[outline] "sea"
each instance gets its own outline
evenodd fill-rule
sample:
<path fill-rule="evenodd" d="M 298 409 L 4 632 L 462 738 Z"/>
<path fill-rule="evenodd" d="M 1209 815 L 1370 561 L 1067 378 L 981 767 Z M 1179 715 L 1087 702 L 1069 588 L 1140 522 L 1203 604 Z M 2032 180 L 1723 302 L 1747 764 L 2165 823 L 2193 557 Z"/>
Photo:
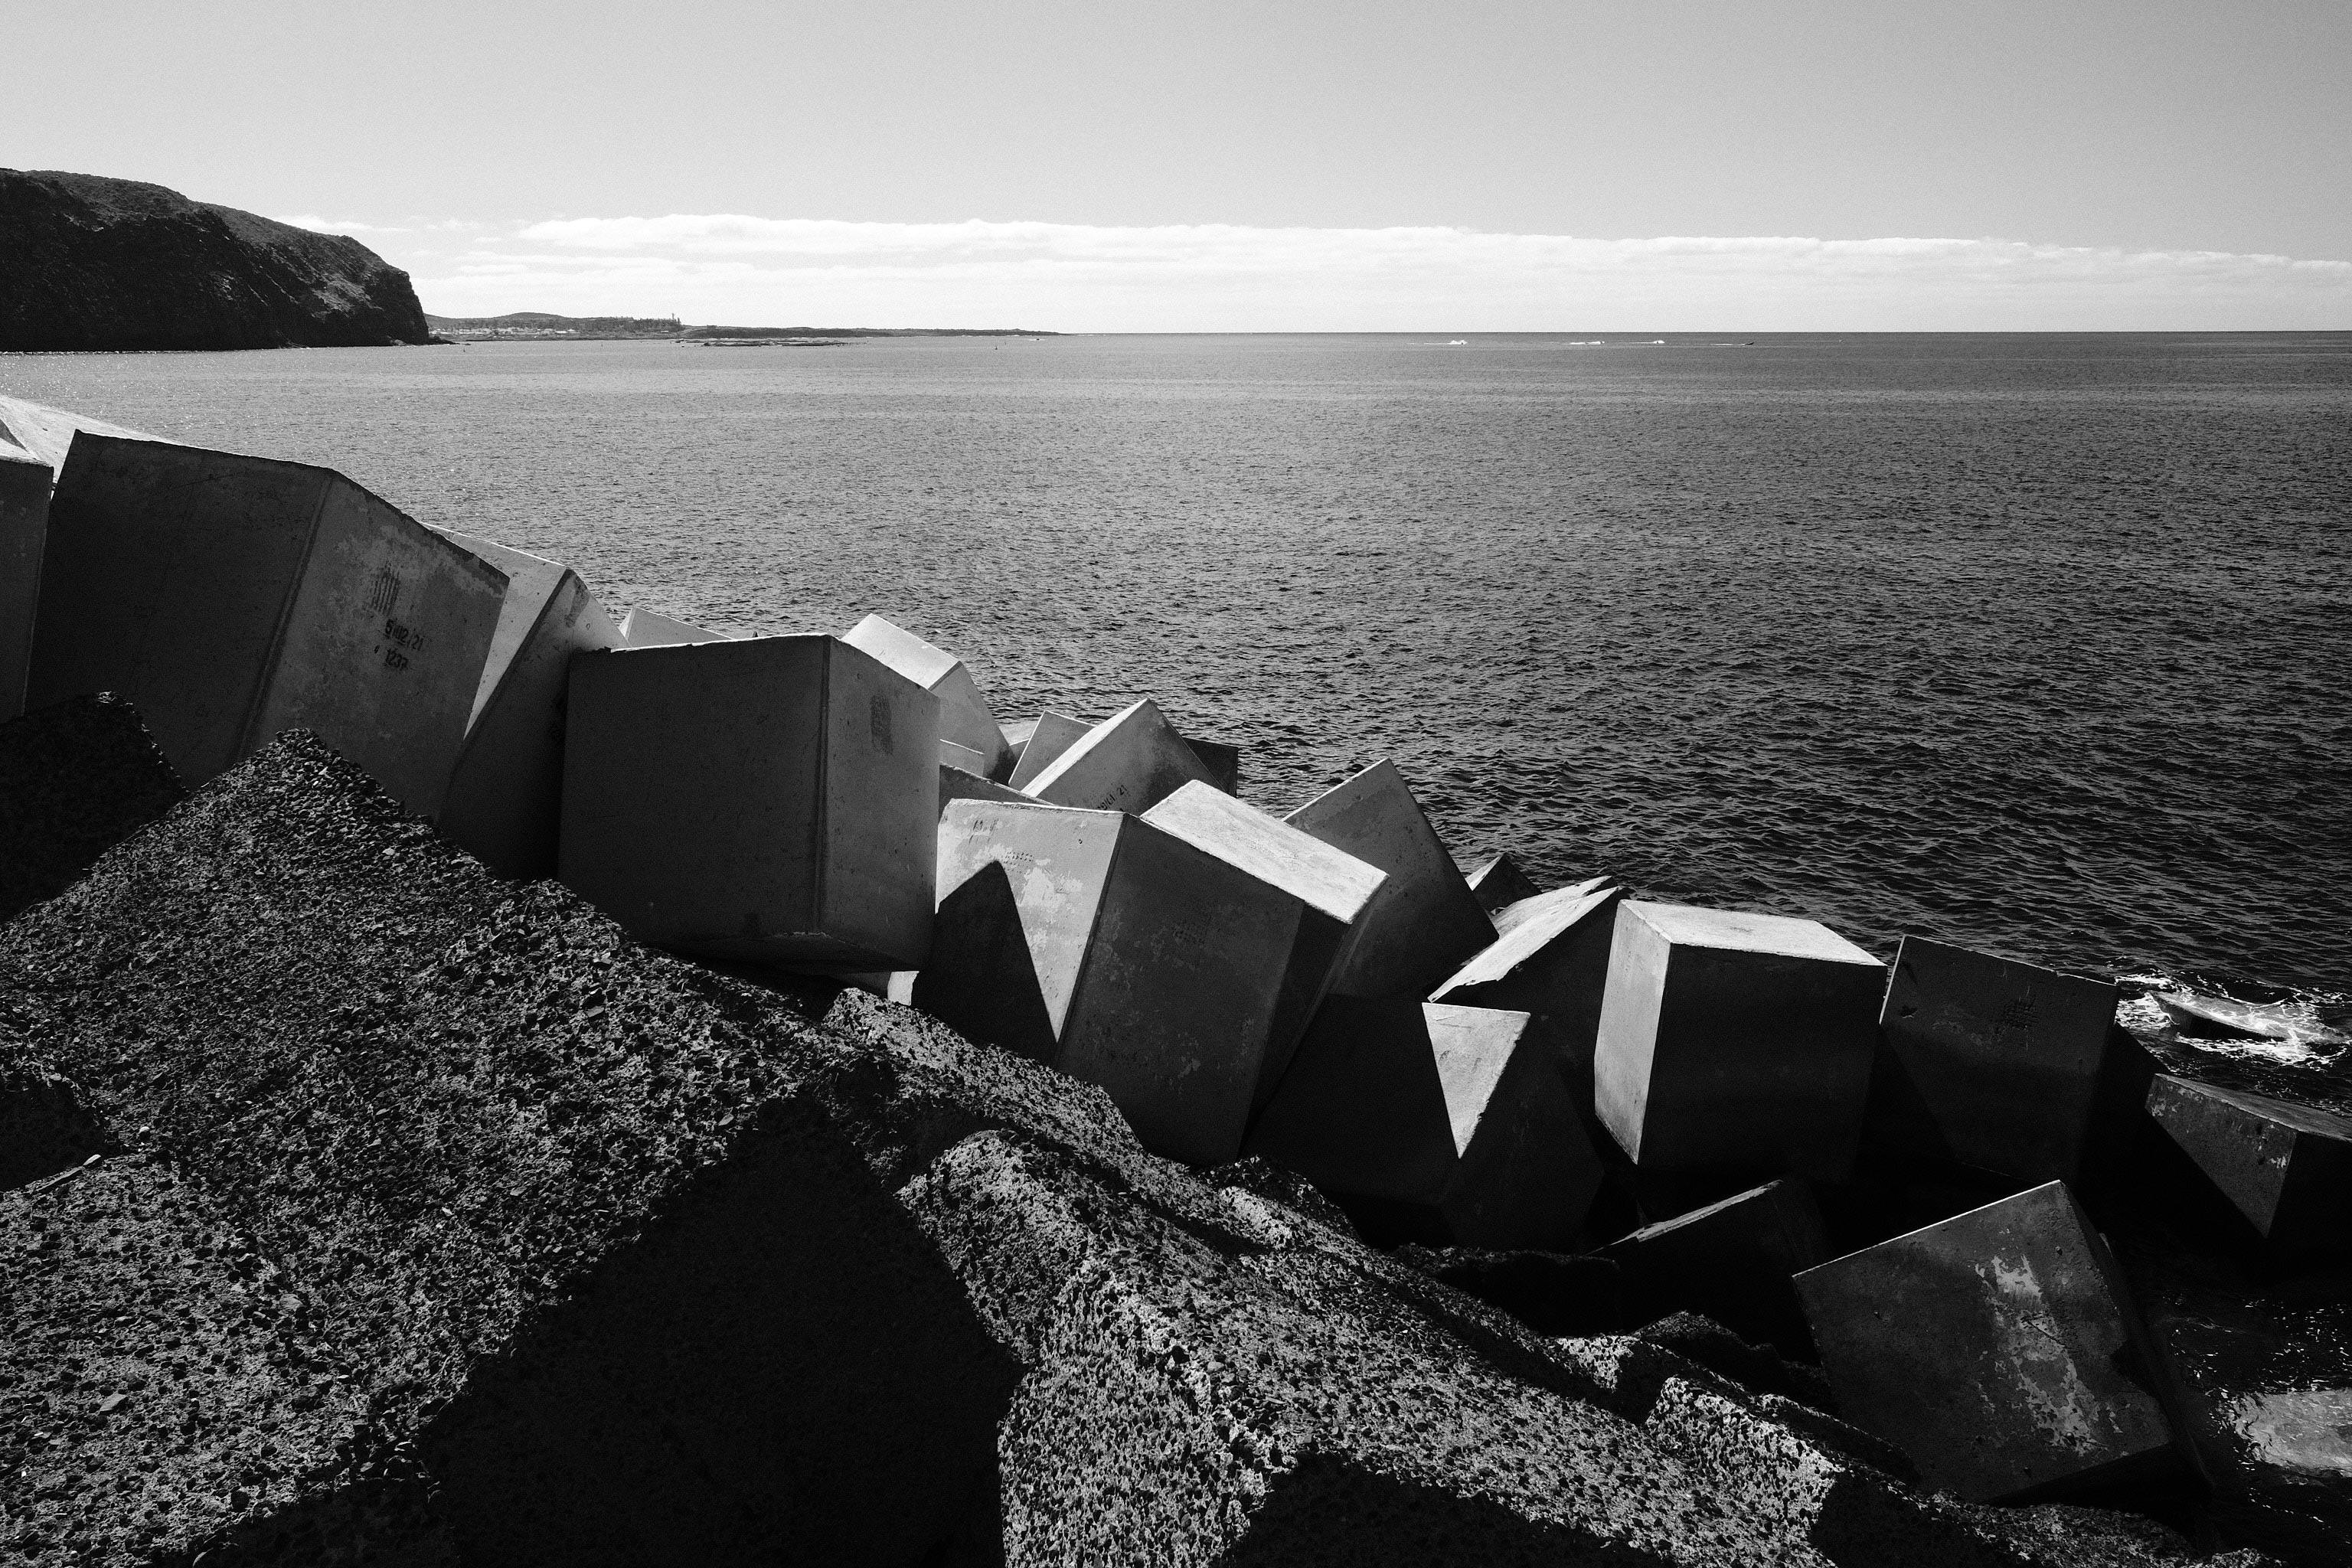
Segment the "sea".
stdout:
<path fill-rule="evenodd" d="M 184 441 L 334 467 L 417 517 L 570 562 L 616 609 L 644 605 L 730 634 L 841 629 L 877 611 L 964 657 L 1004 718 L 1053 710 L 1094 719 L 1150 696 L 1188 733 L 1243 746 L 1244 797 L 1280 814 L 1370 763 L 1392 758 L 1465 863 L 1507 850 L 1545 886 L 1606 872 L 1644 897 L 1816 918 L 1885 957 L 1911 932 L 2125 984 L 2124 1021 L 2165 1053 L 2300 1099 L 2352 1110 L 2352 1058 L 2321 1045 L 2182 1042 L 2145 993 L 2178 984 L 2272 1003 L 2315 1025 L 2352 1021 L 2352 333 L 2011 335 L 1433 334 L 898 338 L 810 348 L 568 342 L 259 353 L 0 357 L 0 390 Z"/>

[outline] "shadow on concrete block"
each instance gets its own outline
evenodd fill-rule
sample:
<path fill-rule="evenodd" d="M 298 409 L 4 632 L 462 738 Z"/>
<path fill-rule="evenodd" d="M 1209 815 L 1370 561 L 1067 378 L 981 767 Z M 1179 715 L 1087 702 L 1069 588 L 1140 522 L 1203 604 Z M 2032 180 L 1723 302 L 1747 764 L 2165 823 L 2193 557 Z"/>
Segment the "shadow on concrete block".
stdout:
<path fill-rule="evenodd" d="M 574 655 L 571 673 L 560 862 L 562 879 L 646 942 L 706 957 L 740 963 L 846 970 L 912 969 L 926 958 L 932 910 L 934 829 L 939 808 L 935 697 L 867 656 L 830 637 L 803 635 Z"/>
<path fill-rule="evenodd" d="M 178 775 L 193 787 L 213 778 L 287 729 L 306 728 L 364 769 L 413 812 L 429 818 L 439 812 L 500 616 L 504 574 L 333 471 L 306 465 L 87 434 L 78 436 L 52 497 L 27 695 L 28 707 L 104 689 L 135 703 Z"/>
<path fill-rule="evenodd" d="M 1866 952 L 1813 921 L 1630 901 L 1618 906 L 1594 1058 L 1596 1113 L 1650 1184 L 1671 1179 L 1689 1195 L 1717 1183 L 1717 1196 L 1752 1180 L 1787 1174 L 1836 1181 L 1853 1163 L 1870 1078 L 1885 969 Z"/>
<path fill-rule="evenodd" d="M 1929 1485 L 1979 1501 L 2018 1500 L 2134 1483 L 2188 1468 L 2158 1392 L 2155 1354 L 2136 1317 L 2115 1260 L 2064 1184 L 2052 1183 L 1799 1274 L 1794 1281 L 1844 1418 L 1906 1452 Z"/>
<path fill-rule="evenodd" d="M 1541 890 L 1525 873 L 1508 851 L 1494 856 L 1467 873 L 1465 879 L 1483 908 L 1492 916 L 1508 905 L 1537 896 Z"/>
<path fill-rule="evenodd" d="M 0 444 L 0 722 L 23 713 L 53 472 L 47 466 L 27 457 L 19 458 Z"/>
<path fill-rule="evenodd" d="M 1803 1183 L 1783 1179 L 1635 1231 L 1605 1249 L 1624 1271 L 1629 1295 L 1643 1321 L 1683 1311 L 1698 1313 L 1750 1340 L 1769 1343 L 1787 1355 L 1809 1357 L 1814 1348 L 1791 1280 L 1796 1274 L 1827 1262 L 1831 1255 L 1821 1210 Z"/>
<path fill-rule="evenodd" d="M 1337 995 L 1424 997 L 1462 963 L 1494 942 L 1496 930 L 1393 763 L 1384 760 L 1338 784 L 1283 818 L 1288 825 L 1388 874 L 1379 894 L 1361 918 L 1362 931 L 1349 959 L 1330 983 Z"/>
<path fill-rule="evenodd" d="M 1210 773 L 1148 698 L 1095 726 L 1018 787 L 1046 805 L 1141 814 L 1191 781 L 1213 784 Z M 1031 752 L 1035 752 L 1040 738 L 1032 738 Z"/>
<path fill-rule="evenodd" d="M 175 805 L 186 793 L 131 703 L 103 694 L 68 699 L 0 725 L 0 921 L 65 889 L 110 848 Z"/>
<path fill-rule="evenodd" d="M 1326 999 L 1276 1092 L 1251 1127 L 1246 1152 L 1297 1173 L 1364 1213 L 1375 1238 L 1498 1249 L 1563 1249 L 1574 1239 L 1601 1182 L 1601 1171 L 1583 1122 L 1549 1054 L 1534 1039 L 1525 1013 L 1338 995 Z"/>
<path fill-rule="evenodd" d="M 982 691 L 961 659 L 879 616 L 869 614 L 842 638 L 931 693 L 940 700 L 940 739 L 978 753 L 978 767 L 942 754 L 942 761 L 955 762 L 985 777 L 994 777 L 1007 760 L 1007 742 Z"/>
<path fill-rule="evenodd" d="M 1431 992 L 1432 1000 L 1458 1005 L 1517 1009 L 1536 1015 L 1583 1116 L 1593 1117 L 1593 1055 L 1615 927 L 1614 916 L 1624 892 L 1600 878 L 1510 904 L 1494 917 L 1497 938 Z"/>
<path fill-rule="evenodd" d="M 952 800 L 970 799 L 1022 802 L 1030 798 L 1008 786 L 995 783 L 967 769 L 943 763 L 940 768 L 939 810 L 942 813 Z"/>
<path fill-rule="evenodd" d="M 2147 1113 L 2164 1135 L 2188 1157 L 2272 1249 L 2283 1254 L 2352 1249 L 2352 1119 L 2284 1100 L 2164 1075 L 2156 1078 L 2146 1098 Z"/>
<path fill-rule="evenodd" d="M 446 529 L 440 532 L 503 573 L 508 582 L 501 614 L 437 824 L 446 834 L 502 876 L 522 879 L 553 876 L 557 868 L 568 667 L 572 654 L 624 646 L 622 630 L 574 572 L 558 563 Z"/>

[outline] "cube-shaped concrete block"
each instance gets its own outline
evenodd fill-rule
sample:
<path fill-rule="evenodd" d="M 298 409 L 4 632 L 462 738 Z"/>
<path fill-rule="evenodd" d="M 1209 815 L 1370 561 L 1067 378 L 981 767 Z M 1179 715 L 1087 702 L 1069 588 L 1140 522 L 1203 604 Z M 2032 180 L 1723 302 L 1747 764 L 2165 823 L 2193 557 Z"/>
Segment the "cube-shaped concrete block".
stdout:
<path fill-rule="evenodd" d="M 640 607 L 628 611 L 618 624 L 623 647 L 638 648 L 734 640 L 727 635 L 704 629 L 655 611 Z"/>
<path fill-rule="evenodd" d="M 85 432 L 77 436 L 51 500 L 26 702 L 35 708 L 79 694 L 108 690 L 134 702 L 179 775 L 192 786 L 213 778 L 289 728 L 309 728 L 421 816 L 439 812 L 500 618 L 504 574 L 331 469 Z"/>
<path fill-rule="evenodd" d="M 1387 878 L 1385 873 L 1206 784 L 1196 782 L 1186 784 L 1144 814 L 1156 826 L 1295 898 L 1304 910 L 1288 965 L 1257 1104 L 1269 1096 L 1335 975 L 1344 971 L 1363 929 L 1363 920 Z"/>
<path fill-rule="evenodd" d="M 624 646 L 621 629 L 576 574 L 558 563 L 453 531 L 437 531 L 505 574 L 508 584 L 499 620 L 477 693 L 468 728 L 437 822 L 443 832 L 501 875 L 520 879 L 553 876 L 556 872 L 569 660 L 573 653 Z"/>
<path fill-rule="evenodd" d="M 54 476 L 63 468 L 75 437 L 82 433 L 157 444 L 171 444 L 161 437 L 101 421 L 71 411 L 0 395 L 0 455 L 26 458 L 47 465 Z"/>
<path fill-rule="evenodd" d="M 53 475 L 50 468 L 26 455 L 20 458 L 0 444 L 0 723 L 22 714 L 40 583 L 40 566 Z"/>
<path fill-rule="evenodd" d="M 1151 1151 L 1207 1164 L 1234 1158 L 1274 1057 L 1294 967 L 1320 915 L 1296 894 L 1128 814 L 961 799 L 949 805 L 938 827 L 938 910 L 931 955 L 915 978 L 912 1001 L 969 1036 L 1020 1052 L 1105 1089 Z"/>
<path fill-rule="evenodd" d="M 2145 1100 L 2147 1113 L 2158 1127 L 2205 1174 L 2267 1242 L 2284 1252 L 2352 1248 L 2352 1119 L 2268 1097 L 2162 1075 L 2156 1077 Z"/>
<path fill-rule="evenodd" d="M 869 614 L 844 637 L 845 642 L 860 648 L 934 694 L 940 701 L 940 738 L 980 752 L 985 764 L 973 771 L 992 777 L 1005 760 L 1006 742 L 986 697 L 961 659 L 879 616 Z"/>
<path fill-rule="evenodd" d="M 1908 935 L 1900 945 L 1880 1016 L 1881 1036 L 1865 1126 L 1866 1142 L 1902 1158 L 1944 1160 L 2026 1183 L 2082 1179 L 2097 1127 L 2103 1074 L 2118 996 L 2115 984 L 2076 977 Z"/>
<path fill-rule="evenodd" d="M 1519 1009 L 1535 1015 L 1583 1114 L 1592 1114 L 1594 1040 L 1602 1005 L 1617 909 L 1624 891 L 1600 878 L 1509 904 L 1494 917 L 1498 937 L 1432 991 L 1431 1000 L 1458 1005 Z"/>
<path fill-rule="evenodd" d="M 1331 991 L 1343 995 L 1423 997 L 1467 959 L 1495 941 L 1494 927 L 1393 763 L 1384 759 L 1337 785 L 1286 816 L 1288 825 L 1388 873 L 1378 896 L 1361 918 L 1362 930 L 1347 963 L 1332 977 Z"/>
<path fill-rule="evenodd" d="M 1209 775 L 1208 782 L 1224 793 L 1238 795 L 1240 788 L 1240 769 L 1241 747 L 1235 744 L 1210 741 L 1187 735 L 1184 740 Z"/>
<path fill-rule="evenodd" d="M 1804 1183 L 1783 1179 L 1643 1227 L 1611 1245 L 1606 1253 L 1616 1260 L 1645 1321 L 1685 1310 L 1704 1314 L 1750 1340 L 1770 1342 L 1789 1353 L 1805 1355 L 1811 1349 L 1806 1322 L 1791 1280 L 1796 1274 L 1825 1263 L 1831 1256 L 1824 1223 L 1817 1204 Z"/>
<path fill-rule="evenodd" d="M 992 772 L 987 758 L 979 751 L 958 742 L 942 739 L 939 743 L 938 752 L 940 764 L 985 778 Z"/>
<path fill-rule="evenodd" d="M 867 656 L 828 636 L 792 636 L 575 654 L 571 669 L 560 864 L 562 879 L 646 942 L 714 959 L 811 969 L 862 970 L 919 968 L 929 951 L 939 781 L 936 698 Z"/>
<path fill-rule="evenodd" d="M 1140 814 L 1189 782 L 1213 782 L 1196 754 L 1167 721 L 1155 704 L 1147 698 L 1093 728 L 1020 787 L 1044 803 L 1086 809 L 1118 810 Z"/>
<path fill-rule="evenodd" d="M 971 799 L 1023 802 L 1029 798 L 1019 792 L 979 775 L 968 770 L 942 763 L 940 770 L 939 810 L 943 814 L 950 802 L 960 799 Z"/>
<path fill-rule="evenodd" d="M 1844 1418 L 1906 1452 L 1929 1485 L 1976 1501 L 2016 1500 L 2158 1475 L 2182 1462 L 2167 1414 L 2153 1388 L 2158 1374 L 2154 1350 L 2138 1324 L 2114 1259 L 2063 1183 L 2051 1183 L 1798 1274 L 1794 1281 Z"/>
<path fill-rule="evenodd" d="M 1601 1120 L 1645 1176 L 1797 1175 L 1836 1181 L 1852 1167 L 1867 1094 L 1885 971 L 1870 954 L 1815 921 L 1627 900 L 1618 907 L 1595 1047 L 1595 1105 Z"/>
<path fill-rule="evenodd" d="M 1020 754 L 1003 782 L 1019 790 L 1024 790 L 1055 762 L 1087 735 L 1093 727 L 1082 720 L 1050 710 L 1029 722 L 1028 733 L 1022 739 Z"/>
<path fill-rule="evenodd" d="M 1465 879 L 1480 904 L 1492 916 L 1507 905 L 1538 896 L 1541 889 L 1525 874 L 1512 855 L 1505 851 L 1487 859 L 1467 874 Z"/>
<path fill-rule="evenodd" d="M 1295 1172 L 1325 1191 L 1364 1205 L 1400 1235 L 1443 1244 L 1495 1248 L 1562 1249 L 1571 1244 L 1600 1185 L 1602 1173 L 1584 1125 L 1551 1057 L 1532 1037 L 1526 1013 L 1336 995 L 1326 999 L 1276 1090 L 1252 1127 L 1244 1150 Z"/>

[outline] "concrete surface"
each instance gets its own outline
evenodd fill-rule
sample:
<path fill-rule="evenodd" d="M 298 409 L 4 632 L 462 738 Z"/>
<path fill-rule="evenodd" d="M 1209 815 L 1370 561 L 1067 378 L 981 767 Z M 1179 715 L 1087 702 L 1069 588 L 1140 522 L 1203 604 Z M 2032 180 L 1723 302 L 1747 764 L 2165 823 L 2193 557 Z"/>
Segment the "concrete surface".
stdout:
<path fill-rule="evenodd" d="M 1508 904 L 1493 916 L 1498 937 L 1431 991 L 1431 1000 L 1464 1005 L 1513 1008 L 1536 1015 L 1566 1080 L 1586 1117 L 1594 1115 L 1593 1057 L 1619 905 L 1625 894 L 1601 878 Z"/>
<path fill-rule="evenodd" d="M 1020 755 L 1003 781 L 1017 790 L 1024 790 L 1056 760 L 1088 734 L 1093 726 L 1078 719 L 1049 710 L 1032 721 L 1030 731 L 1022 743 Z"/>
<path fill-rule="evenodd" d="M 2159 1130 L 2196 1165 L 2264 1240 L 2282 1251 L 2352 1249 L 2352 1119 L 2261 1095 L 2159 1074 L 2147 1096 L 2147 1113 Z"/>
<path fill-rule="evenodd" d="M 1360 918 L 1362 930 L 1345 964 L 1332 976 L 1331 990 L 1341 995 L 1423 997 L 1468 958 L 1494 942 L 1496 930 L 1393 763 L 1383 760 L 1334 786 L 1283 818 L 1288 825 L 1388 874 L 1377 896 Z"/>
<path fill-rule="evenodd" d="M 1044 803 L 1077 808 L 1142 813 L 1189 782 L 1210 780 L 1207 769 L 1148 698 L 1097 724 L 1018 787 Z M 1031 751 L 1035 752 L 1040 737 L 1032 739 Z"/>
<path fill-rule="evenodd" d="M 1542 890 L 1524 873 L 1512 855 L 1507 851 L 1494 856 L 1469 872 L 1465 879 L 1482 907 L 1492 916 L 1509 904 L 1536 896 Z"/>
<path fill-rule="evenodd" d="M 1802 1309 L 1791 1282 L 1796 1274 L 1828 1261 L 1832 1252 L 1820 1208 L 1803 1183 L 1784 1179 L 1638 1229 L 1605 1249 L 1619 1264 L 1636 1310 L 1644 1321 L 1680 1311 L 1698 1312 L 1752 1340 L 1768 1342 L 1790 1355 L 1810 1356 L 1812 1349 Z"/>
<path fill-rule="evenodd" d="M 733 640 L 729 635 L 703 629 L 656 611 L 640 607 L 632 609 L 622 617 L 618 626 L 624 647 L 635 648 Z"/>
<path fill-rule="evenodd" d="M 987 777 L 994 777 L 1007 760 L 1007 744 L 988 700 L 961 659 L 877 615 L 869 614 L 841 638 L 930 692 L 940 700 L 940 739 L 978 753 L 981 764 L 975 767 L 942 752 L 941 759 Z"/>

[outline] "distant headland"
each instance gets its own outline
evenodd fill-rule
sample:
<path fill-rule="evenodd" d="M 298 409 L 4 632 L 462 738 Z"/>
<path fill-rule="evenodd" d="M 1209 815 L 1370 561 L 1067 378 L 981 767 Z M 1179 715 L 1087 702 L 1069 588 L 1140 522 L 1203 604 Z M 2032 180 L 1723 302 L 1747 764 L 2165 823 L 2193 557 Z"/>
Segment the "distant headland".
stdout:
<path fill-rule="evenodd" d="M 485 318 L 457 318 L 427 314 L 424 319 L 436 336 L 456 342 L 511 341 L 614 341 L 647 339 L 688 342 L 809 342 L 858 339 L 938 336 L 970 337 L 1041 337 L 1059 334 L 1034 329 L 922 328 L 910 329 L 814 326 L 688 325 L 677 317 L 643 318 L 614 316 L 571 317 L 543 312 L 522 311 Z"/>

